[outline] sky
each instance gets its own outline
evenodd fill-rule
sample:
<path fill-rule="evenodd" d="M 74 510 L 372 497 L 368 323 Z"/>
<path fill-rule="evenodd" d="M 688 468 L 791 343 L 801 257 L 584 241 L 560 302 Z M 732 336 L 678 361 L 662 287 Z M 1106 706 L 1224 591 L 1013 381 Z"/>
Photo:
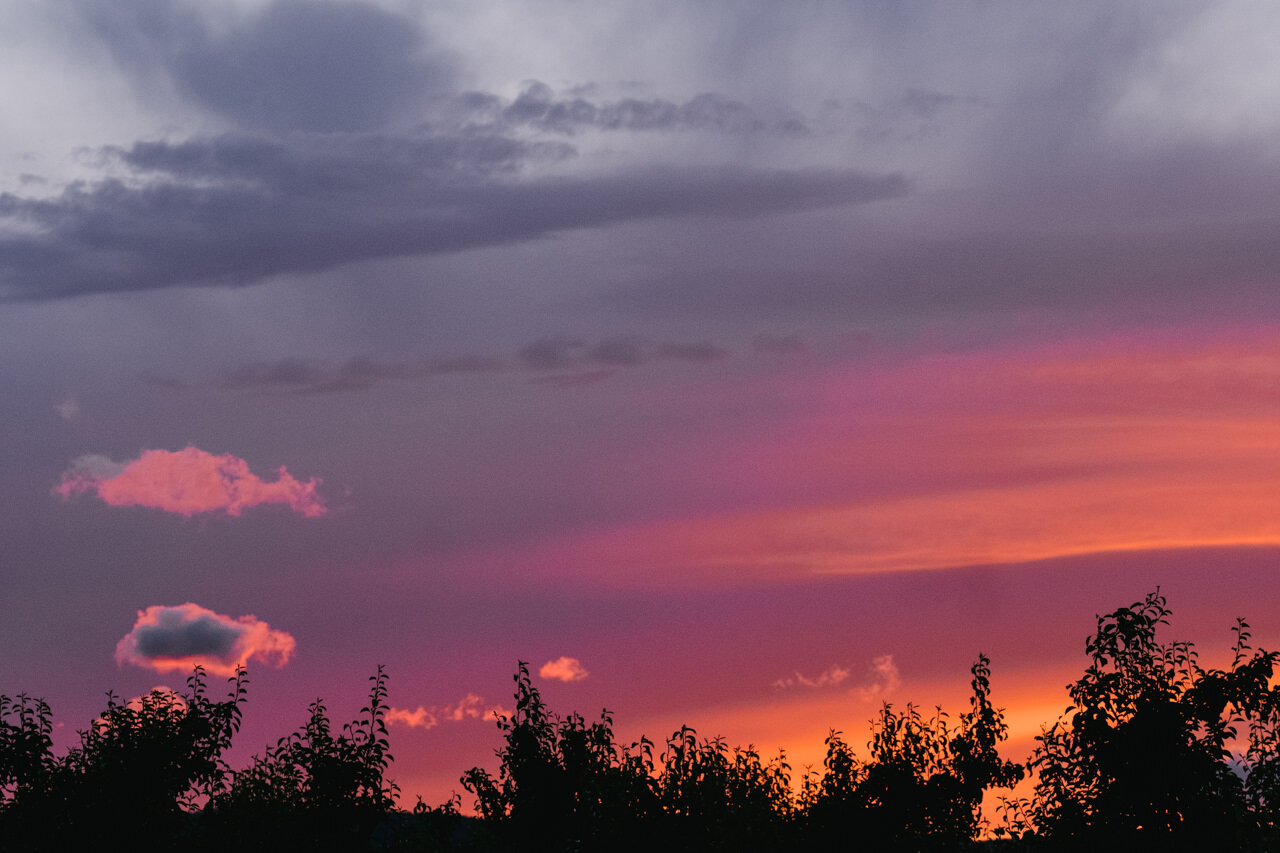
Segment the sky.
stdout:
<path fill-rule="evenodd" d="M 965 710 L 970 664 L 990 655 L 994 701 L 1007 709 L 1014 758 L 1063 710 L 1096 617 L 1161 588 L 1175 614 L 1166 638 L 1199 642 L 1208 662 L 1226 654 L 1235 617 L 1247 617 L 1261 646 L 1280 647 L 1280 200 L 1278 7 L 1248 2 L 617 2 L 460 0 L 7 0 L 0 9 L 0 690 L 45 696 L 68 745 L 106 701 L 181 683 L 198 662 L 215 682 L 246 663 L 250 689 L 233 765 L 300 727 L 317 696 L 338 721 L 355 718 L 378 665 L 389 672 L 393 771 L 407 805 L 445 801 L 470 766 L 490 767 L 519 660 L 557 713 L 612 711 L 620 738 L 661 740 L 682 725 L 819 768 L 830 728 L 860 745 L 881 702 Z"/>

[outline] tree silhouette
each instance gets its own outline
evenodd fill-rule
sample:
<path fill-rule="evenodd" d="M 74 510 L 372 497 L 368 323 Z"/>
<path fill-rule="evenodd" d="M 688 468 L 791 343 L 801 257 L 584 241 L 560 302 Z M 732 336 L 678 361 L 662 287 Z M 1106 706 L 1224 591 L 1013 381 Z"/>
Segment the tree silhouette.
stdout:
<path fill-rule="evenodd" d="M 1277 694 L 1268 686 L 1278 654 L 1250 648 L 1247 622 L 1237 621 L 1233 660 L 1229 670 L 1204 670 L 1191 643 L 1157 642 L 1157 627 L 1167 624 L 1170 611 L 1158 589 L 1143 600 L 1098 618 L 1096 634 L 1085 642 L 1091 661 L 1083 676 L 1069 687 L 1072 705 L 1067 716 L 1042 731 L 1030 764 L 1038 776 L 1029 814 L 1042 836 L 1069 844 L 1096 843 L 1123 844 L 1132 849 L 1242 849 L 1257 840 L 1257 820 L 1250 815 L 1250 805 L 1264 811 L 1273 804 Z M 1246 756 L 1237 762 L 1229 747 L 1247 720 L 1251 736 Z"/>
<path fill-rule="evenodd" d="M 511 716 L 500 716 L 496 722 L 505 735 L 505 745 L 496 752 L 501 763 L 496 778 L 481 768 L 471 768 L 462 778 L 462 785 L 476 797 L 477 808 L 502 848 L 529 850 L 601 849 L 641 849 L 649 818 L 657 807 L 653 775 L 652 743 L 645 740 L 627 747 L 616 743 L 608 710 L 602 712 L 600 720 L 589 725 L 577 713 L 562 721 L 550 713 L 530 677 L 527 664 L 520 660 L 515 677 L 515 710 Z"/>
<path fill-rule="evenodd" d="M 976 838 L 981 828 L 981 801 L 987 788 L 1014 786 L 1024 775 L 1023 766 L 1000 758 L 996 746 L 1008 736 L 1002 712 L 990 703 L 990 660 L 982 654 L 972 668 L 970 709 L 951 724 L 940 707 L 928 719 L 910 702 L 898 713 L 887 702 L 873 721 L 869 761 L 861 763 L 836 731 L 828 735 L 824 777 L 804 790 L 813 843 L 828 849 L 842 849 L 849 838 L 861 838 L 874 850 L 954 849 Z"/>
<path fill-rule="evenodd" d="M 232 782 L 212 798 L 208 818 L 211 834 L 222 842 L 290 849 L 366 849 L 383 818 L 393 809 L 400 789 L 384 777 L 392 759 L 385 721 L 387 689 L 385 669 L 379 665 L 372 681 L 368 704 L 360 710 L 361 716 L 334 735 L 324 702 L 318 699 L 309 706 L 309 718 L 300 730 L 282 739 L 245 769 L 232 774 Z"/>
<path fill-rule="evenodd" d="M 47 705 L 22 698 L 15 704 L 0 696 L 0 709 L 8 709 L 17 723 L 5 722 L 3 779 L 10 794 L 3 813 L 3 835 L 17 849 L 73 850 L 105 837 L 145 836 L 159 843 L 173 844 L 190 833 L 190 815 L 225 788 L 227 768 L 221 757 L 239 727 L 247 680 L 242 668 L 231 680 L 230 696 L 221 702 L 207 697 L 203 670 L 197 666 L 183 695 L 159 689 L 125 703 L 109 692 L 106 711 L 80 734 L 80 743 L 59 760 L 49 754 L 50 716 Z"/>
<path fill-rule="evenodd" d="M 1089 667 L 1068 689 L 1071 705 L 1064 717 L 1042 729 L 1029 764 L 1035 775 L 1033 796 L 1005 802 L 1005 823 L 990 829 L 980 811 L 985 792 L 1018 784 L 1026 769 L 998 753 L 1008 734 L 1002 711 L 991 702 L 990 660 L 981 654 L 972 667 L 969 709 L 953 718 L 939 708 L 926 716 L 915 704 L 884 705 L 873 720 L 864 759 L 832 729 L 821 771 L 805 770 L 795 794 L 785 754 L 766 760 L 754 747 L 736 748 L 682 725 L 656 755 L 653 741 L 619 744 L 607 709 L 592 723 L 575 712 L 562 719 L 548 709 L 522 661 L 515 672 L 515 712 L 496 720 L 504 736 L 495 775 L 476 767 L 461 782 L 474 795 L 478 819 L 462 816 L 458 797 L 438 809 L 396 810 L 398 788 L 386 775 L 392 759 L 387 731 L 387 676 L 381 666 L 372 677 L 368 702 L 355 720 L 335 731 L 323 700 L 311 704 L 305 724 L 236 772 L 222 758 L 239 728 L 248 677 L 238 670 L 224 699 L 210 699 L 198 667 L 181 694 L 161 689 L 125 702 L 108 693 L 107 706 L 63 756 L 52 754 L 52 711 L 41 699 L 0 696 L 0 845 L 7 851 L 82 849 L 131 839 L 164 849 L 387 850 L 478 851 L 818 850 L 929 851 L 972 849 L 987 829 L 1011 849 L 1078 849 L 1266 851 L 1280 849 L 1280 687 L 1271 686 L 1280 653 L 1251 648 L 1249 625 L 1238 619 L 1230 663 L 1224 669 L 1204 668 L 1192 644 L 1157 640 L 1170 612 L 1158 589 L 1141 601 L 1098 617 L 1096 632 L 1085 641 Z"/>

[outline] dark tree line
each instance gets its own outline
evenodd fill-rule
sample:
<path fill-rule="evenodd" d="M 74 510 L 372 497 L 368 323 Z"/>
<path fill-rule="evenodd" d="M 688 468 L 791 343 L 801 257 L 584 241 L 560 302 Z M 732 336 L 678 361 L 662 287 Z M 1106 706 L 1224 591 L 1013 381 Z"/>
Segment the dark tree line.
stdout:
<path fill-rule="evenodd" d="M 385 721 L 388 680 L 380 667 L 371 680 L 369 701 L 354 721 L 335 729 L 321 700 L 310 705 L 307 723 L 236 771 L 221 758 L 239 728 L 248 679 L 242 670 L 231 679 L 226 698 L 212 699 L 198 668 L 181 694 L 158 690 L 127 703 L 108 693 L 107 708 L 61 757 L 52 753 L 52 711 L 41 699 L 0 696 L 0 850 L 80 850 L 133 840 L 158 849 L 623 851 L 630 850 L 955 850 L 986 846 L 1015 850 L 1280 850 L 1280 688 L 1270 686 L 1279 653 L 1251 648 L 1248 624 L 1238 620 L 1229 668 L 1205 669 L 1191 644 L 1156 640 L 1170 613 L 1159 591 L 1102 617 L 1085 645 L 1090 665 L 1069 690 L 1071 705 L 1064 717 L 1043 729 L 1028 762 L 1010 762 L 997 752 L 1008 733 L 1002 711 L 991 702 L 990 661 L 981 655 L 972 667 L 970 708 L 953 718 L 942 711 L 884 705 L 872 723 L 864 759 L 837 730 L 829 733 L 824 764 L 795 776 L 783 753 L 771 758 L 682 727 L 663 742 L 618 743 L 609 711 L 590 723 L 577 713 L 561 718 L 547 709 L 523 662 L 515 674 L 515 711 L 499 721 L 504 737 L 495 772 L 473 767 L 459 781 L 474 799 L 476 817 L 462 815 L 460 797 L 437 808 L 397 809 L 399 790 L 386 776 L 392 759 Z M 1006 790 L 994 824 L 981 811 L 985 793 Z M 1029 795 L 1014 800 L 1008 790 L 1031 773 Z"/>

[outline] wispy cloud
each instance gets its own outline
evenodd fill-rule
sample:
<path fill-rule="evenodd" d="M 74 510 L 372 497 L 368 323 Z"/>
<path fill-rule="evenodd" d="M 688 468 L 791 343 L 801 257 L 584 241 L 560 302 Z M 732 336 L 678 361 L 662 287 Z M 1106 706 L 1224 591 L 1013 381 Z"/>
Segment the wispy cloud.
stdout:
<path fill-rule="evenodd" d="M 869 668 L 869 678 L 868 682 L 856 688 L 854 693 L 864 700 L 869 701 L 880 701 L 897 690 L 901 683 L 900 673 L 891 654 L 886 654 L 874 658 Z"/>
<path fill-rule="evenodd" d="M 500 360 L 475 357 L 459 357 L 451 359 L 435 359 L 412 362 L 382 362 L 364 358 L 354 358 L 337 364 L 313 360 L 289 358 L 268 362 L 256 362 L 238 367 L 224 373 L 214 381 L 216 387 L 226 390 L 251 390 L 306 394 L 317 394 L 364 390 L 388 380 L 419 379 L 467 373 L 484 373 L 504 369 Z"/>
<path fill-rule="evenodd" d="M 774 687 L 784 688 L 799 686 L 813 688 L 824 687 L 841 683 L 849 677 L 851 671 L 847 668 L 834 664 L 814 677 L 807 677 L 796 670 L 792 676 L 774 681 Z"/>
<path fill-rule="evenodd" d="M 156 605 L 139 612 L 132 630 L 117 643 L 115 658 L 118 664 L 127 663 L 161 672 L 188 670 L 198 665 L 217 675 L 232 675 L 238 667 L 254 659 L 279 668 L 286 664 L 295 651 L 296 641 L 289 633 L 271 628 L 269 624 L 249 615 L 233 618 L 189 602 L 175 606 Z"/>
<path fill-rule="evenodd" d="M 891 654 L 874 657 L 867 667 L 863 683 L 850 689 L 853 694 L 866 701 L 879 700 L 894 692 L 901 684 L 900 674 Z M 853 673 L 852 667 L 834 664 L 814 676 L 807 676 L 797 671 L 790 676 L 776 680 L 773 687 L 782 689 L 801 687 L 813 689 L 833 687 L 847 683 Z"/>
<path fill-rule="evenodd" d="M 455 703 L 436 706 L 418 706 L 414 710 L 392 707 L 387 712 L 386 720 L 388 724 L 427 730 L 433 728 L 442 722 L 461 722 L 469 720 L 493 720 L 503 716 L 509 716 L 511 712 L 498 704 L 489 703 L 482 697 L 473 693 L 468 693 Z"/>
<path fill-rule="evenodd" d="M 589 384 L 612 376 L 618 369 L 631 369 L 658 362 L 711 362 L 728 357 L 732 353 L 724 347 L 707 341 L 658 341 L 632 336 L 610 336 L 591 341 L 566 335 L 540 337 L 508 356 L 464 356 L 403 361 L 379 361 L 363 357 L 337 362 L 293 357 L 249 363 L 230 368 L 200 384 L 147 372 L 139 378 L 148 384 L 173 390 L 188 390 L 198 384 L 224 391 L 306 395 L 363 391 L 390 381 L 419 381 L 449 376 L 517 372 L 535 373 L 534 382 L 559 385 Z"/>
<path fill-rule="evenodd" d="M 60 402 L 54 406 L 55 410 L 64 421 L 72 422 L 81 416 L 81 409 L 79 404 L 75 397 L 71 396 L 67 396 Z"/>
<path fill-rule="evenodd" d="M 775 134 L 798 136 L 807 134 L 810 130 L 799 116 L 791 113 L 765 117 L 741 101 L 716 93 L 704 92 L 682 103 L 660 98 L 624 98 L 613 101 L 593 102 L 581 93 L 557 93 L 544 82 L 527 81 L 519 95 L 509 102 L 495 96 L 471 95 L 459 100 L 461 105 L 470 108 L 469 123 L 480 126 L 528 126 L 541 131 L 569 135 L 585 131 L 682 132 L 699 131 L 726 134 Z"/>
<path fill-rule="evenodd" d="M 274 482 L 265 481 L 250 471 L 247 462 L 230 454 L 216 455 L 191 446 L 179 451 L 145 450 L 136 461 L 116 462 L 102 455 L 85 455 L 74 460 L 53 493 L 66 499 L 91 491 L 111 506 L 143 506 L 189 517 L 196 514 L 221 512 L 231 516 L 239 516 L 245 508 L 266 504 L 284 504 L 305 517 L 321 517 L 328 511 L 317 494 L 318 478 L 300 482 L 281 467 Z"/>
<path fill-rule="evenodd" d="M 546 662 L 539 668 L 539 676 L 544 679 L 566 682 L 576 682 L 586 679 L 590 674 L 577 658 L 562 656 L 556 659 Z"/>

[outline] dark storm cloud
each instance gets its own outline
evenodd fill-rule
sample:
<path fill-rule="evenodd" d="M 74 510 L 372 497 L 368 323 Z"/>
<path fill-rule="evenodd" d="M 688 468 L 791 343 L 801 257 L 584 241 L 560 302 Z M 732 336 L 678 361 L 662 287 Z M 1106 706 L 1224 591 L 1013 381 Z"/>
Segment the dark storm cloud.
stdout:
<path fill-rule="evenodd" d="M 759 170 L 740 166 L 647 168 L 601 177 L 521 178 L 519 167 L 555 162 L 573 154 L 564 144 L 525 142 L 500 135 L 295 135 L 286 140 L 234 135 L 176 143 L 148 142 L 102 151 L 131 176 L 69 185 L 60 195 L 45 199 L 0 194 L 0 243 L 0 288 L 8 299 L 36 299 L 196 284 L 243 285 L 272 274 L 323 270 L 359 260 L 435 253 L 524 241 L 563 230 L 667 216 L 710 215 L 740 217 L 868 202 L 906 194 L 909 184 L 900 174 L 873 175 L 851 170 Z"/>
<path fill-rule="evenodd" d="M 213 27 L 195 4 L 170 0 L 128 0 L 99 4 L 83 0 L 76 5 L 123 66 L 142 76 L 165 74 L 180 93 L 242 127 L 275 131 L 356 131 L 378 128 L 428 94 L 449 88 L 452 74 L 447 62 L 430 52 L 418 27 L 410 21 L 370 5 L 352 2 L 305 2 L 301 0 L 277 0 L 229 26 Z"/>

